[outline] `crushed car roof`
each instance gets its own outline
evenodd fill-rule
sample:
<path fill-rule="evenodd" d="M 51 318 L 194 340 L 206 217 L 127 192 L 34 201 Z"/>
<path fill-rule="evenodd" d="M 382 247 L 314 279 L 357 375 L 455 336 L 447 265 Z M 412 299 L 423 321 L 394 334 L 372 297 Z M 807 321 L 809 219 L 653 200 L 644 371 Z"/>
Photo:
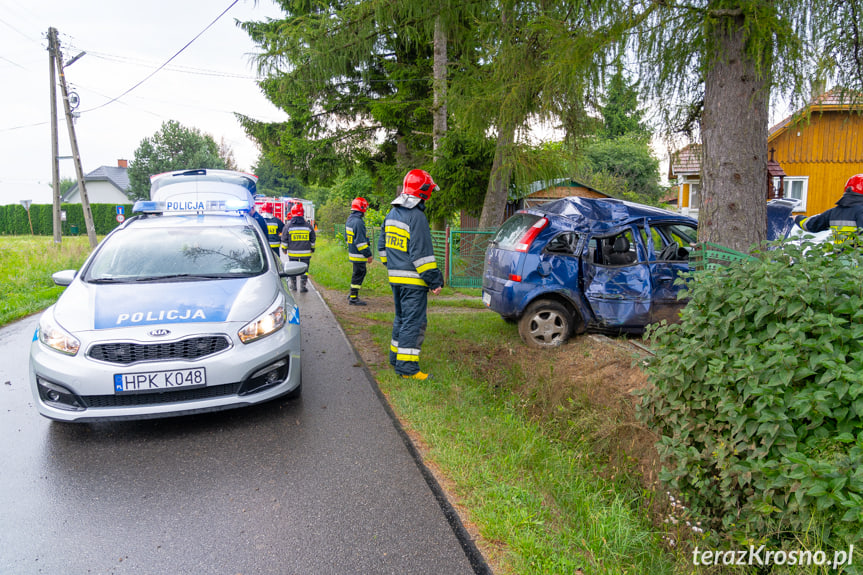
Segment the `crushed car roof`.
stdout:
<path fill-rule="evenodd" d="M 588 231 L 600 232 L 614 229 L 629 222 L 642 220 L 646 218 L 653 220 L 674 221 L 697 225 L 697 220 L 671 211 L 617 199 L 602 199 L 575 197 L 567 197 L 544 204 L 530 210 L 545 214 L 556 214 L 566 217 L 574 223 L 576 227 Z"/>

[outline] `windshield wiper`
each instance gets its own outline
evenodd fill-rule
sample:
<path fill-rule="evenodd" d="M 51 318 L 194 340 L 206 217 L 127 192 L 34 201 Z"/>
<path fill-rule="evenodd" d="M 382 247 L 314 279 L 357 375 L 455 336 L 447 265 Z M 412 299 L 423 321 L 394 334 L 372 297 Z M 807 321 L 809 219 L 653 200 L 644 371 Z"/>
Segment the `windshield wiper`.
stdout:
<path fill-rule="evenodd" d="M 94 278 L 86 279 L 87 283 L 99 284 L 122 283 L 129 283 L 136 280 L 132 278 L 125 277 L 121 278 L 104 277 L 102 278 Z"/>
<path fill-rule="evenodd" d="M 238 274 L 234 273 L 193 274 L 183 273 L 181 274 L 173 274 L 158 276 L 148 276 L 136 278 L 134 281 L 139 282 L 153 282 L 166 281 L 189 280 L 200 280 L 221 279 L 239 277 L 246 277 L 249 275 L 245 273 Z"/>

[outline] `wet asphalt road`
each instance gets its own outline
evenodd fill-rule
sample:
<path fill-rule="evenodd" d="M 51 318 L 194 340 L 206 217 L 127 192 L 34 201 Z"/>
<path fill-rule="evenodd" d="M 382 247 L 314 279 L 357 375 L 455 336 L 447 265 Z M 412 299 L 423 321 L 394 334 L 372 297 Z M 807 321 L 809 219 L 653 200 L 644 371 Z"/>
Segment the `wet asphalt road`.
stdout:
<path fill-rule="evenodd" d="M 26 358 L 39 315 L 0 329 L 0 574 L 299 574 L 410 574 L 451 575 L 489 572 L 462 529 L 412 453 L 328 308 L 314 291 L 298 295 L 303 329 L 303 398 L 213 414 L 126 423 L 70 424 L 51 422 L 36 413 L 29 387 Z"/>

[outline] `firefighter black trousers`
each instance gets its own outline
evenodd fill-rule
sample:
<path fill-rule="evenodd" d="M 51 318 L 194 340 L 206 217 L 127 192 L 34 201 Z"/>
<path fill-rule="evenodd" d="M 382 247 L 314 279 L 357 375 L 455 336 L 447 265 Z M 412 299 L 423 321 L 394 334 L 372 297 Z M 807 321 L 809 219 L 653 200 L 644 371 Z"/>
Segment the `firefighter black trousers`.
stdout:
<path fill-rule="evenodd" d="M 390 350 L 390 362 L 395 368 L 396 373 L 403 375 L 413 375 L 419 371 L 419 356 L 427 325 L 427 306 L 428 290 L 423 287 L 410 287 L 392 284 L 395 308 L 395 313 Z"/>

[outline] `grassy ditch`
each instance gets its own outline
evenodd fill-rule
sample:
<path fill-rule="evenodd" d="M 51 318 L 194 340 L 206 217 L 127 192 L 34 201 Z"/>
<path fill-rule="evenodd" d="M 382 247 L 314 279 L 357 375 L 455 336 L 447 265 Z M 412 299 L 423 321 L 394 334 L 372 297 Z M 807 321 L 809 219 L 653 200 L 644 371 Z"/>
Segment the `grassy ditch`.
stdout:
<path fill-rule="evenodd" d="M 6 324 L 41 310 L 54 303 L 64 288 L 54 284 L 51 275 L 56 271 L 79 268 L 90 252 L 87 236 L 73 237 L 64 237 L 60 246 L 55 246 L 51 236 L 0 236 L 0 325 Z"/>
<path fill-rule="evenodd" d="M 647 470 L 655 468 L 655 459 L 644 463 L 638 460 L 653 452 L 653 437 L 633 421 L 630 390 L 644 382 L 632 350 L 585 336 L 559 350 L 541 352 L 523 347 L 515 327 L 482 307 L 479 290 L 445 290 L 438 296 L 430 296 L 429 323 L 421 358 L 421 368 L 435 375 L 433 380 L 420 384 L 399 379 L 389 367 L 386 353 L 390 339 L 392 304 L 384 268 L 378 261 L 371 265 L 361 295 L 371 304 L 360 311 L 342 303 L 351 276 L 343 246 L 323 238 L 312 261 L 311 274 L 410 435 L 450 496 L 496 573 L 540 574 L 577 573 L 667 573 L 692 572 L 684 558 L 666 543 L 670 533 L 655 527 L 653 492 L 643 487 L 654 479 Z"/>

